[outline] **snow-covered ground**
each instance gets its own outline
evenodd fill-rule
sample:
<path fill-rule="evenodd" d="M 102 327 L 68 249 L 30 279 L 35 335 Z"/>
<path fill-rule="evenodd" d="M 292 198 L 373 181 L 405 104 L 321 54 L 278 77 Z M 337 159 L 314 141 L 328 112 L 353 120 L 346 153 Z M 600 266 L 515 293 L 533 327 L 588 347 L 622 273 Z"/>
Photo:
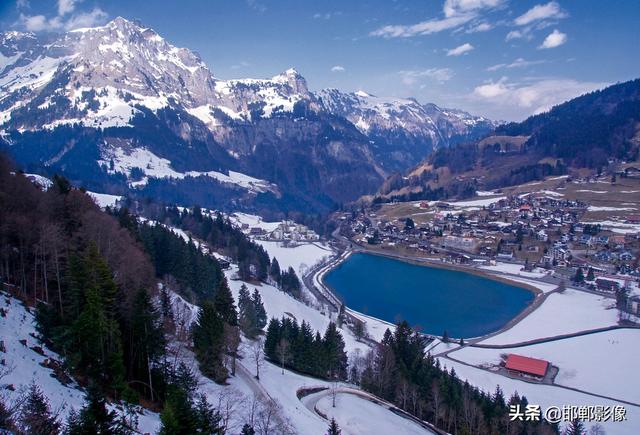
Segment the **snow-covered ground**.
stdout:
<path fill-rule="evenodd" d="M 49 401 L 53 413 L 58 415 L 59 421 L 64 422 L 72 409 L 79 410 L 84 406 L 85 395 L 75 382 L 65 386 L 53 376 L 53 370 L 42 365 L 46 359 L 64 360 L 61 356 L 48 350 L 33 337 L 36 333 L 34 315 L 18 299 L 14 298 L 3 292 L 0 301 L 0 306 L 5 312 L 5 316 L 0 316 L 0 339 L 4 344 L 6 351 L 0 353 L 0 358 L 5 361 L 5 365 L 0 366 L 0 386 L 12 385 L 13 389 L 3 388 L 3 395 L 5 400 L 10 403 L 18 401 L 21 395 L 25 393 L 32 383 L 38 386 Z M 158 414 L 145 410 L 138 417 L 138 429 L 143 433 L 156 433 L 159 429 L 160 422 Z M 40 354 L 31 348 L 40 345 L 45 355 Z M 21 340 L 26 340 L 26 346 L 22 344 Z"/>
<path fill-rule="evenodd" d="M 616 325 L 618 318 L 617 310 L 611 307 L 615 304 L 614 300 L 600 296 L 575 290 L 568 289 L 563 293 L 552 293 L 538 308 L 509 330 L 483 341 L 482 344 L 511 344 L 539 338 L 549 337 L 609 326 Z"/>
<path fill-rule="evenodd" d="M 271 258 L 276 257 L 282 271 L 291 266 L 300 277 L 311 267 L 325 259 L 334 255 L 333 251 L 329 247 L 318 242 L 310 243 L 304 243 L 288 246 L 280 242 L 273 241 L 253 240 L 266 250 Z"/>
<path fill-rule="evenodd" d="M 591 405 L 614 406 L 622 404 L 617 402 L 562 388 L 556 386 L 531 383 L 509 378 L 477 368 L 461 364 L 441 357 L 439 363 L 449 369 L 453 368 L 460 379 L 469 381 L 469 383 L 487 392 L 494 392 L 498 384 L 501 388 L 507 399 L 515 392 L 526 397 L 529 404 L 539 404 L 543 410 L 551 406 L 558 406 L 562 409 L 564 405 L 586 406 Z M 637 435 L 640 424 L 640 407 L 624 405 L 626 409 L 627 415 L 627 420 L 623 422 L 616 422 L 612 421 L 601 423 L 607 434 L 616 435 Z M 586 424 L 587 429 L 591 424 Z"/>
<path fill-rule="evenodd" d="M 507 273 L 532 278 L 537 278 L 544 277 L 551 272 L 540 268 L 537 268 L 530 272 L 524 271 L 523 266 L 519 264 L 515 264 L 498 262 L 496 265 L 485 266 L 481 266 L 481 268 L 488 271 L 497 272 Z"/>
<path fill-rule="evenodd" d="M 318 410 L 330 418 L 335 418 L 344 435 L 369 434 L 388 434 L 417 435 L 432 434 L 432 432 L 407 419 L 391 413 L 386 409 L 376 404 L 352 394 L 340 393 L 336 395 L 336 408 L 333 407 L 332 399 L 330 395 L 321 398 L 317 404 Z"/>
<path fill-rule="evenodd" d="M 511 353 L 547 360 L 560 369 L 554 383 L 618 399 L 640 403 L 640 385 L 630 380 L 628 375 L 634 371 L 640 358 L 640 330 L 625 329 L 609 331 L 529 346 L 506 349 L 488 349 L 467 347 L 451 353 L 451 357 L 474 365 L 497 364 L 501 361 L 500 354 Z"/>
<path fill-rule="evenodd" d="M 274 230 L 282 223 L 281 221 L 269 222 L 265 222 L 262 217 L 255 215 L 248 214 L 239 212 L 237 212 L 230 215 L 230 219 L 237 224 L 247 224 L 250 228 L 257 227 L 262 229 L 268 232 L 272 232 Z"/>
<path fill-rule="evenodd" d="M 116 202 L 121 200 L 122 196 L 99 193 L 88 191 L 87 190 L 87 194 L 92 197 L 99 207 L 103 208 L 107 207 L 114 207 L 116 204 Z"/>

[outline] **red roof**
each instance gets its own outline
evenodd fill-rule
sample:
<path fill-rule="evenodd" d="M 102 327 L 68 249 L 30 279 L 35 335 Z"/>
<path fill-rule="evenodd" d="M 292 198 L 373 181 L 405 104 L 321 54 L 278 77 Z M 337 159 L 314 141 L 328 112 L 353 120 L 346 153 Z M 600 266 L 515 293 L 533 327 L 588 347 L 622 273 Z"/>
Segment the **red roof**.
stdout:
<path fill-rule="evenodd" d="M 506 368 L 510 370 L 516 370 L 525 373 L 531 374 L 542 377 L 546 374 L 549 363 L 548 361 L 513 354 L 509 354 L 506 363 Z"/>

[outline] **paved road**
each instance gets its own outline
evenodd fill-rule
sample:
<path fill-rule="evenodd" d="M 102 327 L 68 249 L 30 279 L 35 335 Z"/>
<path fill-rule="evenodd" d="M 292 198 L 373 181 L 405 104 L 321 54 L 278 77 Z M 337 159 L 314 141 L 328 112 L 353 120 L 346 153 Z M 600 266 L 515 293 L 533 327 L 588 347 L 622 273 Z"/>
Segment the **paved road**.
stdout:
<path fill-rule="evenodd" d="M 436 435 L 440 434 L 445 435 L 446 433 L 436 428 L 432 425 L 417 418 L 399 409 L 394 405 L 381 399 L 376 396 L 356 388 L 341 386 L 336 389 L 336 394 L 351 394 L 378 405 L 399 416 L 408 419 L 425 429 L 425 433 Z M 319 413 L 316 407 L 319 401 L 325 397 L 331 396 L 332 390 L 328 388 L 305 396 L 300 399 L 300 400 L 306 408 L 326 421 L 325 416 Z"/>

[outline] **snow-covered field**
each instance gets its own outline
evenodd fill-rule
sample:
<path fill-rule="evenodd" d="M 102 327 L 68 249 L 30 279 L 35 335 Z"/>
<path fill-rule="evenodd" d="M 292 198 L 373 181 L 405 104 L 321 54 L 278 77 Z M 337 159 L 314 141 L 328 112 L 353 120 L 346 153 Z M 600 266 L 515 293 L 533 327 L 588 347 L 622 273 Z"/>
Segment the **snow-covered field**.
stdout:
<path fill-rule="evenodd" d="M 512 344 L 534 339 L 554 336 L 615 325 L 618 319 L 617 310 L 611 308 L 615 301 L 604 297 L 575 290 L 568 289 L 563 293 L 553 293 L 535 310 L 512 328 L 500 334 L 483 341 L 482 344 Z"/>
<path fill-rule="evenodd" d="M 329 247 L 318 242 L 310 243 L 302 243 L 296 246 L 290 247 L 280 242 L 273 241 L 253 240 L 257 243 L 262 246 L 268 253 L 270 257 L 276 257 L 282 271 L 291 266 L 299 276 L 299 277 L 311 267 L 326 258 L 335 255 Z"/>
<path fill-rule="evenodd" d="M 122 199 L 122 196 L 113 195 L 101 193 L 98 193 L 87 191 L 87 194 L 92 197 L 98 206 L 102 208 L 109 207 L 114 207 L 116 204 L 116 202 Z"/>
<path fill-rule="evenodd" d="M 609 331 L 529 346 L 506 349 L 487 349 L 467 347 L 449 354 L 454 358 L 474 365 L 497 364 L 501 361 L 500 354 L 513 353 L 546 360 L 560 368 L 554 383 L 640 404 L 640 384 L 629 379 L 628 374 L 634 371 L 640 358 L 640 330 L 625 329 Z"/>
<path fill-rule="evenodd" d="M 275 230 L 282 222 L 281 221 L 269 222 L 265 222 L 260 216 L 254 215 L 238 212 L 237 212 L 230 215 L 230 219 L 237 224 L 246 224 L 250 227 L 257 227 L 262 229 L 268 232 Z"/>
<path fill-rule="evenodd" d="M 441 357 L 439 363 L 449 369 L 453 368 L 460 379 L 467 380 L 473 385 L 487 392 L 493 393 L 499 384 L 507 399 L 515 392 L 526 397 L 529 404 L 539 404 L 543 410 L 550 406 L 558 406 L 562 409 L 564 405 L 586 406 L 591 405 L 614 406 L 622 404 L 617 402 L 554 386 L 530 383 L 509 378 L 477 368 L 461 364 Z M 610 422 L 601 423 L 607 434 L 616 435 L 637 435 L 640 424 L 640 407 L 624 405 L 626 409 L 627 415 L 627 420 L 623 422 Z M 587 429 L 591 426 L 586 423 Z"/>
<path fill-rule="evenodd" d="M 339 393 L 336 397 L 336 408 L 332 406 L 332 397 L 328 395 L 320 399 L 317 404 L 317 409 L 330 418 L 335 418 L 344 435 L 367 434 L 389 434 L 416 435 L 430 434 L 434 433 L 409 420 L 391 413 L 384 408 L 367 400 L 353 394 Z"/>
<path fill-rule="evenodd" d="M 519 264 L 515 264 L 498 262 L 496 265 L 485 266 L 481 266 L 481 270 L 482 269 L 493 272 L 499 272 L 512 274 L 532 278 L 539 278 L 545 276 L 550 273 L 549 271 L 539 268 L 534 269 L 533 271 L 529 272 L 523 270 L 523 266 Z"/>

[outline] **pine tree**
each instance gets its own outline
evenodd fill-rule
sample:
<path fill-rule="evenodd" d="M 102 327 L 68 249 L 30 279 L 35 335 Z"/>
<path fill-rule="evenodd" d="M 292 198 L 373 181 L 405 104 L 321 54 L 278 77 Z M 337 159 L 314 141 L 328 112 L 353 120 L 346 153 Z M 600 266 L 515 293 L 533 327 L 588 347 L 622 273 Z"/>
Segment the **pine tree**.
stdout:
<path fill-rule="evenodd" d="M 593 268 L 589 267 L 586 280 L 587 279 L 589 281 L 594 281 L 595 279 L 595 274 Z"/>
<path fill-rule="evenodd" d="M 163 410 L 160 416 L 162 426 L 159 435 L 177 435 L 197 433 L 197 423 L 195 414 L 192 408 L 191 400 L 188 393 L 182 388 L 175 385 L 171 385 L 165 401 Z"/>
<path fill-rule="evenodd" d="M 443 343 L 448 343 L 450 340 L 450 338 L 447 330 L 446 329 L 443 333 L 442 340 Z"/>
<path fill-rule="evenodd" d="M 227 371 L 223 364 L 224 338 L 224 323 L 223 319 L 212 302 L 205 301 L 202 305 L 199 313 L 197 322 L 193 329 L 193 337 L 194 349 L 202 371 L 206 375 L 212 377 L 215 381 L 220 383 L 225 381 L 228 375 Z"/>
<path fill-rule="evenodd" d="M 97 386 L 91 385 L 88 390 L 85 405 L 79 413 L 71 413 L 67 422 L 67 435 L 106 435 L 119 434 L 122 432 L 118 428 L 115 418 L 115 412 L 107 410 L 105 399 Z"/>
<path fill-rule="evenodd" d="M 281 272 L 279 264 L 276 258 L 274 257 L 272 261 L 270 266 L 269 275 L 276 283 L 280 283 L 281 276 Z"/>
<path fill-rule="evenodd" d="M 257 332 L 257 315 L 253 301 L 245 284 L 242 284 L 240 289 L 238 298 L 239 320 L 239 324 L 242 330 L 248 337 L 253 338 Z"/>
<path fill-rule="evenodd" d="M 238 322 L 238 315 L 231 292 L 228 286 L 226 279 L 222 279 L 219 284 L 214 299 L 215 308 L 225 322 L 232 326 L 237 326 Z"/>
<path fill-rule="evenodd" d="M 21 424 L 25 433 L 36 435 L 53 435 L 59 433 L 60 429 L 60 424 L 51 413 L 50 407 L 48 401 L 38 386 L 31 384 L 26 400 L 21 411 Z"/>
<path fill-rule="evenodd" d="M 252 300 L 254 308 L 256 315 L 256 328 L 261 331 L 267 324 L 267 314 L 262 301 L 261 296 L 257 289 L 254 289 Z"/>
<path fill-rule="evenodd" d="M 328 435 L 339 435 L 341 434 L 341 430 L 338 425 L 334 418 L 332 418 L 330 422 L 329 427 L 327 434 Z"/>
<path fill-rule="evenodd" d="M 326 330 L 323 338 L 323 342 L 325 353 L 327 360 L 327 367 L 326 367 L 329 377 L 340 379 L 346 379 L 347 356 L 344 350 L 345 345 L 342 336 L 338 331 L 335 323 L 330 322 Z"/>
<path fill-rule="evenodd" d="M 242 428 L 241 434 L 239 435 L 255 435 L 256 432 L 255 431 L 253 427 L 247 423 L 245 423 Z"/>
<path fill-rule="evenodd" d="M 224 434 L 224 430 L 221 426 L 221 417 L 218 411 L 213 408 L 208 402 L 205 395 L 201 394 L 195 407 L 195 414 L 197 433 L 214 435 L 219 434 Z"/>
<path fill-rule="evenodd" d="M 583 422 L 577 419 L 575 419 L 571 422 L 570 422 L 565 432 L 565 435 L 585 435 L 586 433 Z"/>
<path fill-rule="evenodd" d="M 574 277 L 574 282 L 578 283 L 582 283 L 584 281 L 584 277 L 583 273 L 582 268 L 578 268 Z"/>

